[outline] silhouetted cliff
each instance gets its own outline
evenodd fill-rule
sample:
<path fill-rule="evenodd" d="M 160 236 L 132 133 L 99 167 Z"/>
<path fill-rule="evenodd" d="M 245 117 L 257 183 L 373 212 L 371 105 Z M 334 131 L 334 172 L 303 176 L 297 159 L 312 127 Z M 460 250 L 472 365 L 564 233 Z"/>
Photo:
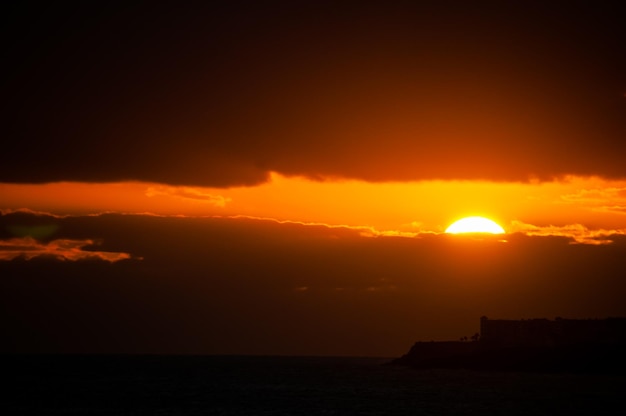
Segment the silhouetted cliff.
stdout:
<path fill-rule="evenodd" d="M 474 341 L 416 342 L 408 353 L 392 362 L 392 364 L 405 365 L 417 368 L 460 368 L 494 370 L 521 371 L 622 372 L 626 371 L 626 318 L 611 318 L 598 320 L 544 319 L 518 320 L 490 320 L 483 316 L 481 320 L 481 331 L 480 338 Z"/>

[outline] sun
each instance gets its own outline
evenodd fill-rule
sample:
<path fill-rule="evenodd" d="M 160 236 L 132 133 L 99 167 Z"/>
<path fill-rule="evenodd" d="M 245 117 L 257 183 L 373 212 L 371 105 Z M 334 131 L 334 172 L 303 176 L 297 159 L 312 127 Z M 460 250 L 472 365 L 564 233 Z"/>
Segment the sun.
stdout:
<path fill-rule="evenodd" d="M 450 225 L 446 230 L 445 233 L 453 234 L 468 233 L 480 233 L 501 234 L 505 233 L 503 228 L 492 220 L 478 216 L 471 216 L 459 220 Z"/>

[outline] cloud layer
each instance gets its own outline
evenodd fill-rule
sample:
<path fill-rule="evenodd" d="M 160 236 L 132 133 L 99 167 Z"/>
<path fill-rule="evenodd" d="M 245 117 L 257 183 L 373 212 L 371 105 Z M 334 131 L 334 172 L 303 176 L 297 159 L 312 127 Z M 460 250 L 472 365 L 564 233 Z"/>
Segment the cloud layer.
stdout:
<path fill-rule="evenodd" d="M 65 239 L 53 240 L 47 243 L 41 243 L 30 237 L 24 237 L 5 240 L 0 240 L 0 260 L 12 260 L 16 258 L 21 258 L 28 260 L 39 257 L 47 257 L 62 260 L 68 260 L 73 261 L 87 259 L 98 259 L 110 262 L 114 262 L 131 258 L 130 254 L 117 252 L 108 252 L 92 250 L 85 250 L 85 247 L 92 247 L 97 244 L 92 240 L 77 240 Z"/>
<path fill-rule="evenodd" d="M 221 187 L 257 184 L 266 180 L 270 171 L 315 178 L 344 177 L 372 181 L 438 179 L 526 180 L 571 174 L 626 178 L 623 156 L 626 152 L 626 61 L 622 50 L 626 37 L 623 12 L 606 4 L 589 6 L 570 2 L 479 3 L 469 6 L 464 2 L 419 2 L 295 3 L 240 7 L 227 2 L 200 7 L 60 5 L 36 7 L 11 5 L 2 35 L 6 74 L 1 81 L 3 154 L 7 156 L 0 165 L 0 182 L 21 182 L 142 180 L 150 182 Z"/>
<path fill-rule="evenodd" d="M 6 225 L 57 224 L 57 231 L 40 242 L 99 240 L 101 252 L 128 253 L 143 259 L 113 262 L 92 258 L 64 262 L 49 256 L 0 262 L 0 322 L 7 340 L 0 349 L 15 352 L 89 352 L 373 355 L 394 356 L 403 353 L 415 340 L 452 339 L 476 333 L 480 315 L 496 318 L 570 317 L 587 318 L 624 315 L 625 236 L 614 236 L 610 245 L 570 244 L 572 240 L 566 237 L 509 235 L 507 244 L 494 239 L 478 241 L 443 235 L 424 235 L 419 238 L 387 237 L 363 237 L 358 230 L 247 219 L 187 218 L 118 215 L 54 218 L 17 213 L 0 216 L 2 242 L 10 238 Z"/>

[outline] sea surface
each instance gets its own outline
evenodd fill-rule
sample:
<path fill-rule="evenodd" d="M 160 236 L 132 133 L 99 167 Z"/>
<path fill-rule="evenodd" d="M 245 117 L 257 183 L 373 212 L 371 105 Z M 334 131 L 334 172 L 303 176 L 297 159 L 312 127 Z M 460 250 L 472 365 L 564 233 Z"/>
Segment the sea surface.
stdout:
<path fill-rule="evenodd" d="M 43 356 L 1 355 L 3 385 L 0 413 L 4 415 L 389 415 L 570 415 L 613 414 L 610 409 L 623 409 L 626 399 L 626 377 L 621 375 L 516 373 L 461 370 L 414 370 L 402 367 L 384 365 L 390 359 L 372 358 L 211 356 Z"/>

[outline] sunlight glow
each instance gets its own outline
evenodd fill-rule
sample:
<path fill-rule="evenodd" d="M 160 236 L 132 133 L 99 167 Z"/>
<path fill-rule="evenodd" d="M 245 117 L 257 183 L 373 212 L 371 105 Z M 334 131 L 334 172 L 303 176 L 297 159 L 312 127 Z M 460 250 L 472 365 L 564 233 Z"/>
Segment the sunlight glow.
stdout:
<path fill-rule="evenodd" d="M 445 232 L 450 234 L 469 233 L 480 233 L 501 234 L 505 233 L 503 228 L 492 220 L 483 217 L 473 216 L 461 219 L 455 222 L 448 227 Z"/>
<path fill-rule="evenodd" d="M 296 223 L 354 227 L 372 235 L 398 235 L 409 236 L 432 233 L 442 233 L 450 223 L 459 218 L 460 208 L 467 215 L 481 215 L 507 223 L 505 233 L 538 233 L 572 238 L 580 242 L 598 238 L 596 233 L 603 229 L 603 235 L 626 234 L 626 180 L 609 180 L 596 177 L 568 177 L 558 181 L 534 183 L 471 181 L 437 181 L 375 183 L 353 180 L 315 180 L 272 173 L 270 180 L 263 184 L 228 188 L 177 186 L 165 184 L 141 182 L 94 183 L 60 182 L 41 184 L 20 184 L 0 183 L 0 215 L 23 209 L 62 216 L 71 215 L 95 215 L 105 213 L 144 214 L 202 217 L 212 216 L 261 218 Z M 58 231 L 43 224 L 17 223 L 6 230 L 12 237 L 31 236 L 49 241 Z M 482 233 L 481 239 L 492 234 Z"/>

